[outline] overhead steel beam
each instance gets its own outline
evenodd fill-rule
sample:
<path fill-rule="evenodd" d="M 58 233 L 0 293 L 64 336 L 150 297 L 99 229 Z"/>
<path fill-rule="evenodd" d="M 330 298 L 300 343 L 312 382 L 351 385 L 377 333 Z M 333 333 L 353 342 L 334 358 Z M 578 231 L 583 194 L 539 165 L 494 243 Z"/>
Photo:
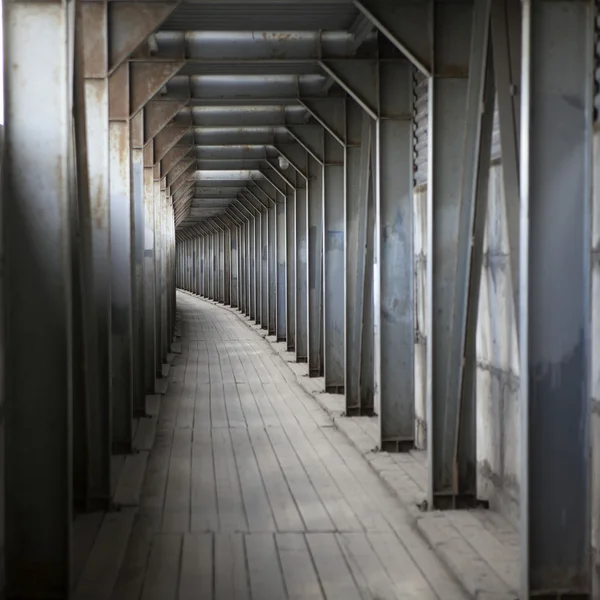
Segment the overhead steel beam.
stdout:
<path fill-rule="evenodd" d="M 155 138 L 158 133 L 172 121 L 181 111 L 187 104 L 187 100 L 173 100 L 151 99 L 145 106 L 144 135 L 144 143 L 145 145 Z"/>
<path fill-rule="evenodd" d="M 318 123 L 325 128 L 328 132 L 341 146 L 345 146 L 345 124 L 343 120 L 346 98 L 327 98 L 325 99 L 300 99 L 299 102 Z"/>
<path fill-rule="evenodd" d="M 426 76 L 431 76 L 433 70 L 432 49 L 433 43 L 431 35 L 433 15 L 436 6 L 427 0 L 418 0 L 410 2 L 395 3 L 384 0 L 354 0 L 354 4 L 389 41 L 393 44 Z"/>
<path fill-rule="evenodd" d="M 175 167 L 180 164 L 183 160 L 195 155 L 193 146 L 185 144 L 180 146 L 178 145 L 171 148 L 160 162 L 160 177 L 167 177 Z"/>
<path fill-rule="evenodd" d="M 170 171 L 166 176 L 166 183 L 167 187 L 173 188 L 173 186 L 177 185 L 179 178 L 189 170 L 193 165 L 195 173 L 196 167 L 196 160 L 194 156 L 188 153 L 185 157 L 180 160 Z M 161 173 L 164 177 L 165 175 Z"/>
<path fill-rule="evenodd" d="M 146 61 L 142 62 L 129 62 L 129 69 L 130 117 L 135 116 L 177 73 L 184 65 L 184 61 Z"/>
<path fill-rule="evenodd" d="M 75 205 L 73 173 L 72 116 L 73 67 L 69 46 L 75 32 L 68 2 L 56 2 L 39 5 L 13 1 L 5 5 L 4 59 L 12 66 L 5 73 L 5 117 L 3 240 L 5 265 L 3 291 L 7 328 L 3 326 L 5 373 L 2 401 L 5 408 L 2 429 L 6 442 L 5 522 L 6 590 L 7 597 L 69 597 L 72 576 L 73 462 L 73 402 L 82 400 L 73 397 L 74 339 L 72 272 L 72 216 Z M 40 57 L 44 57 L 44 68 L 40 69 Z M 37 157 L 33 169 L 31 157 Z"/>
<path fill-rule="evenodd" d="M 378 116 L 378 60 L 360 59 L 362 60 L 339 60 L 319 61 L 321 68 L 341 86 L 369 115 L 372 119 L 377 120 Z"/>
<path fill-rule="evenodd" d="M 599 590 L 592 590 L 592 565 L 590 547 L 591 476 L 590 461 L 590 416 L 598 407 L 591 406 L 590 391 L 591 366 L 590 295 L 590 272 L 597 269 L 597 248 L 591 249 L 590 201 L 592 189 L 592 147 L 595 58 L 595 2 L 588 0 L 578 2 L 525 0 L 522 5 L 523 40 L 522 53 L 520 179 L 521 192 L 520 249 L 520 422 L 521 597 L 554 597 L 593 598 Z"/>
<path fill-rule="evenodd" d="M 349 31 L 234 31 L 225 36 L 215 36 L 213 32 L 187 30 L 185 34 L 175 39 L 166 32 L 159 32 L 155 35 L 158 52 L 153 56 L 164 59 L 184 58 L 191 62 L 209 62 L 290 61 L 315 60 L 322 57 L 337 58 L 344 58 L 352 55 L 360 44 L 364 43 L 372 33 L 373 27 L 366 24 Z"/>
<path fill-rule="evenodd" d="M 172 124 L 163 128 L 154 138 L 154 163 L 155 165 L 164 158 L 168 151 L 172 149 L 184 136 L 186 133 L 190 133 L 193 130 L 187 125 L 178 125 Z"/>
<path fill-rule="evenodd" d="M 109 70 L 112 74 L 126 61 L 147 38 L 149 34 L 156 30 L 177 6 L 177 2 L 126 2 L 109 3 L 108 8 Z"/>
<path fill-rule="evenodd" d="M 298 126 L 288 126 L 286 129 L 294 140 L 307 151 L 308 154 L 318 163 L 322 166 L 324 163 L 324 157 L 322 144 L 319 144 L 319 140 L 322 139 L 322 125 L 314 125 L 312 126 L 306 126 L 302 127 Z"/>
<path fill-rule="evenodd" d="M 270 171 L 270 168 L 268 171 L 264 166 L 258 170 L 262 176 L 264 180 L 273 190 L 277 198 L 277 193 L 281 197 L 279 201 L 282 201 L 286 194 L 285 183 L 281 184 Z"/>

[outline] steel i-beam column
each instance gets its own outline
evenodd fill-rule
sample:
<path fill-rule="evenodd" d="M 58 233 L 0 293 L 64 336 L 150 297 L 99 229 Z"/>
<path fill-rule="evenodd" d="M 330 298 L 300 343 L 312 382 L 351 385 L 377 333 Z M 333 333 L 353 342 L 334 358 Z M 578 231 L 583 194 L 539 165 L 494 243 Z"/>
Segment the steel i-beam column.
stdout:
<path fill-rule="evenodd" d="M 375 337 L 374 345 L 375 383 L 375 405 L 378 409 L 380 430 L 380 448 L 385 451 L 406 451 L 414 448 L 414 320 L 413 227 L 412 112 L 412 67 L 408 61 L 381 61 L 380 66 L 380 117 L 377 123 L 376 146 L 378 172 L 376 178 L 376 217 L 375 238 L 376 256 L 374 277 Z"/>
<path fill-rule="evenodd" d="M 483 266 L 484 238 L 487 209 L 487 198 L 493 123 L 494 89 L 494 77 L 489 49 L 490 41 L 490 1 L 485 0 L 474 5 L 465 127 L 461 193 L 458 216 L 456 272 L 451 292 L 454 298 L 447 372 L 447 398 L 458 398 L 458 412 L 454 414 L 449 410 L 448 415 L 457 425 L 447 432 L 445 453 L 453 454 L 452 495 L 459 499 L 458 504 L 473 504 L 476 497 L 476 451 L 475 412 L 477 363 L 476 344 L 481 274 Z"/>
<path fill-rule="evenodd" d="M 257 298 L 257 266 L 256 253 L 257 237 L 256 235 L 260 216 L 255 214 L 251 220 L 249 230 L 249 247 L 250 257 L 249 266 L 250 288 L 250 318 L 255 321 L 259 321 Z"/>
<path fill-rule="evenodd" d="M 144 214 L 145 218 L 144 239 L 144 251 L 143 268 L 144 290 L 144 386 L 146 395 L 155 392 L 155 359 L 157 343 L 155 302 L 156 298 L 155 283 L 156 278 L 155 267 L 155 229 L 154 204 L 155 198 L 154 191 L 153 166 L 144 166 Z"/>
<path fill-rule="evenodd" d="M 231 262 L 231 251 L 232 229 L 229 225 L 225 225 L 223 234 L 224 240 L 224 295 L 223 304 L 230 306 L 231 304 L 231 271 L 232 267 Z"/>
<path fill-rule="evenodd" d="M 232 308 L 239 308 L 239 234 L 240 229 L 237 223 L 231 226 L 230 233 L 230 303 Z"/>
<path fill-rule="evenodd" d="M 267 330 L 269 326 L 269 286 L 270 282 L 269 271 L 269 233 L 271 216 L 268 208 L 261 209 L 261 239 L 260 254 L 261 276 L 261 328 Z"/>
<path fill-rule="evenodd" d="M 278 242 L 277 213 L 279 204 L 272 203 L 269 208 L 269 234 L 268 238 L 269 254 L 269 308 L 268 329 L 269 335 L 276 335 L 277 323 L 278 289 L 277 291 L 278 277 Z"/>
<path fill-rule="evenodd" d="M 132 451 L 133 428 L 133 369 L 132 346 L 133 329 L 132 322 L 132 205 L 130 112 L 128 62 L 114 72 L 109 78 L 110 156 L 110 228 L 111 250 L 112 362 L 113 440 L 113 450 L 117 453 L 128 453 Z"/>
<path fill-rule="evenodd" d="M 170 314 L 170 301 L 168 297 L 169 258 L 170 252 L 169 245 L 169 209 L 170 199 L 164 189 L 161 193 L 161 278 L 160 283 L 161 305 L 161 330 L 162 348 L 161 361 L 166 361 L 167 355 L 171 349 L 171 338 L 169 330 Z"/>
<path fill-rule="evenodd" d="M 291 352 L 295 352 L 296 342 L 296 262 L 297 257 L 296 238 L 296 189 L 289 185 L 286 188 L 285 220 L 286 242 L 285 250 L 286 254 L 286 335 L 287 350 Z M 294 173 L 293 177 L 300 177 Z"/>
<path fill-rule="evenodd" d="M 133 407 L 135 415 L 142 416 L 146 414 L 145 397 L 144 364 L 145 345 L 144 340 L 144 248 L 145 244 L 144 237 L 145 228 L 144 209 L 144 168 L 143 153 L 144 131 L 144 110 L 142 109 L 131 119 L 131 141 L 132 211 L 131 209 L 132 229 L 132 323 L 133 336 L 132 341 Z"/>
<path fill-rule="evenodd" d="M 588 1 L 524 0 L 523 11 L 520 179 L 521 186 L 520 249 L 520 322 L 521 472 L 520 491 L 521 526 L 522 598 L 592 598 L 590 548 L 590 268 L 590 213 L 593 115 L 595 2 Z"/>
<path fill-rule="evenodd" d="M 262 251 L 262 238 L 263 222 L 266 218 L 263 214 L 262 210 L 258 207 L 257 212 L 257 217 L 255 221 L 255 295 L 255 323 L 261 326 L 263 313 L 262 311 L 263 299 L 263 286 Z"/>
<path fill-rule="evenodd" d="M 346 164 L 347 190 L 345 216 L 346 277 L 345 288 L 345 311 L 346 333 L 345 358 L 345 381 L 346 415 L 355 416 L 373 413 L 373 374 L 372 355 L 373 337 L 363 317 L 371 312 L 370 282 L 372 270 L 372 248 L 369 242 L 369 231 L 374 212 L 373 199 L 373 186 L 371 174 L 371 159 L 375 125 L 373 120 L 353 101 L 347 101 L 347 153 Z"/>
<path fill-rule="evenodd" d="M 428 129 L 430 133 L 429 177 L 427 207 L 427 294 L 426 319 L 431 331 L 427 348 L 427 411 L 429 462 L 429 501 L 432 508 L 457 508 L 471 505 L 475 498 L 458 493 L 454 485 L 455 463 L 454 442 L 457 438 L 460 403 L 456 395 L 448 396 L 447 384 L 449 369 L 461 369 L 461 357 L 451 356 L 451 335 L 459 243 L 458 229 L 461 200 L 464 145 L 466 128 L 469 61 L 473 11 L 473 2 L 437 4 L 434 16 L 434 58 L 437 72 L 430 80 L 429 96 L 430 100 Z"/>
<path fill-rule="evenodd" d="M 162 347 L 163 347 L 161 322 L 162 308 L 161 282 L 162 278 L 162 247 L 163 243 L 161 234 L 162 194 L 160 187 L 160 181 L 156 179 L 156 174 L 154 174 L 153 190 L 154 200 L 154 245 L 155 299 L 155 335 L 156 339 L 155 358 L 155 377 L 162 377 Z M 180 271 L 180 285 L 183 285 L 181 269 Z"/>
<path fill-rule="evenodd" d="M 295 217 L 296 263 L 295 267 L 296 283 L 295 295 L 296 299 L 295 352 L 297 362 L 307 362 L 308 358 L 308 245 L 307 241 L 308 219 L 308 195 L 307 190 L 308 164 L 308 157 L 306 151 L 302 150 L 298 154 L 296 161 L 303 174 L 297 174 L 297 185 L 295 197 Z"/>
<path fill-rule="evenodd" d="M 220 228 L 218 232 L 219 250 L 219 301 L 225 305 L 225 232 L 224 228 Z"/>
<path fill-rule="evenodd" d="M 5 365 L 6 421 L 6 448 L 6 481 L 3 487 L 6 494 L 6 590 L 8 598 L 68 598 L 71 582 L 71 539 L 73 494 L 72 421 L 73 399 L 72 388 L 73 356 L 71 218 L 75 187 L 69 167 L 72 137 L 72 57 L 68 48 L 74 32 L 72 15 L 67 2 L 32 3 L 11 1 L 5 5 L 4 23 L 6 72 L 5 88 L 4 215 L 5 280 L 3 290 L 6 306 Z M 40 56 L 45 60 L 40 69 Z"/>
<path fill-rule="evenodd" d="M 110 341 L 111 335 L 109 201 L 109 116 L 108 61 L 107 8 L 105 3 L 82 3 L 80 7 L 83 49 L 87 162 L 91 222 L 92 270 L 96 329 L 95 341 L 96 377 L 95 406 L 88 406 L 89 422 L 95 425 L 89 428 L 88 446 L 89 487 L 88 492 L 91 503 L 106 507 L 110 500 L 111 439 L 111 374 Z"/>
<path fill-rule="evenodd" d="M 239 228 L 238 261 L 239 266 L 238 275 L 238 284 L 239 294 L 238 298 L 239 302 L 238 307 L 242 314 L 245 314 L 247 309 L 247 292 L 246 263 L 246 219 L 241 217 L 241 224 Z"/>
<path fill-rule="evenodd" d="M 203 239 L 203 245 L 204 267 L 204 297 L 208 299 L 210 298 L 210 275 L 211 267 L 209 245 L 209 239 L 210 235 L 206 234 Z"/>
<path fill-rule="evenodd" d="M 321 377 L 324 371 L 323 350 L 323 215 L 324 189 L 323 164 L 318 162 L 314 157 L 309 156 L 308 165 L 309 172 L 308 189 L 308 280 L 309 284 L 308 307 L 308 351 L 309 377 Z M 322 157 L 323 155 L 324 131 L 320 126 L 315 134 L 316 144 Z"/>
<path fill-rule="evenodd" d="M 280 196 L 279 201 L 275 208 L 275 235 L 276 239 L 275 282 L 275 329 L 274 334 L 279 342 L 286 341 L 287 317 L 287 297 L 286 274 L 286 256 L 287 252 L 286 229 L 286 208 L 287 204 L 286 200 L 287 194 Z"/>
<path fill-rule="evenodd" d="M 345 218 L 346 188 L 346 148 L 330 135 L 325 133 L 324 147 L 325 155 L 324 177 L 325 181 L 325 192 L 323 200 L 324 228 L 324 264 L 323 288 L 324 306 L 323 310 L 324 328 L 324 365 L 325 391 L 329 393 L 344 393 L 344 378 L 345 310 L 344 288 L 345 282 Z M 341 121 L 342 129 L 345 129 L 345 112 L 337 116 Z"/>
<path fill-rule="evenodd" d="M 204 254 L 204 237 L 201 228 L 198 228 L 198 237 L 196 243 L 197 247 L 198 259 L 198 295 L 202 297 L 204 296 L 204 261 L 205 263 Z"/>

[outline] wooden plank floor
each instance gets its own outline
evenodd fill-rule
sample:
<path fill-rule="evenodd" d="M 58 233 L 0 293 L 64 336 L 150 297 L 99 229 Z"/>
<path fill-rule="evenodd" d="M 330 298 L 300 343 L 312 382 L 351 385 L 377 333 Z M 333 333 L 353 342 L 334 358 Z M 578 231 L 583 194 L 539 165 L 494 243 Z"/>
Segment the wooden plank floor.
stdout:
<path fill-rule="evenodd" d="M 230 311 L 184 294 L 178 293 L 182 352 L 172 362 L 169 388 L 161 407 L 154 446 L 150 453 L 138 514 L 112 600 L 278 600 L 291 599 L 456 600 L 466 598 L 430 549 L 412 529 L 406 512 L 341 433 L 333 429 L 331 419 L 299 385 L 285 361 L 251 328 Z"/>

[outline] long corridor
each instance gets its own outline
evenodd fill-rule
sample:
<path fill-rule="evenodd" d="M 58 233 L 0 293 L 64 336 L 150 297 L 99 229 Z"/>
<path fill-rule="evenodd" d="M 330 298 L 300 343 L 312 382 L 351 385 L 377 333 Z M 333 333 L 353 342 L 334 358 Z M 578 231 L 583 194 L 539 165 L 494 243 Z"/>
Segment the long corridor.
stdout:
<path fill-rule="evenodd" d="M 406 513 L 343 435 L 334 428 L 330 418 L 298 384 L 295 375 L 273 348 L 236 313 L 183 293 L 177 295 L 181 349 L 172 362 L 169 387 L 161 405 L 156 440 L 149 459 L 140 508 L 113 598 L 123 600 L 251 599 L 262 600 L 325 598 L 333 600 L 376 599 L 454 600 L 466 598 L 422 539 L 412 530 Z"/>

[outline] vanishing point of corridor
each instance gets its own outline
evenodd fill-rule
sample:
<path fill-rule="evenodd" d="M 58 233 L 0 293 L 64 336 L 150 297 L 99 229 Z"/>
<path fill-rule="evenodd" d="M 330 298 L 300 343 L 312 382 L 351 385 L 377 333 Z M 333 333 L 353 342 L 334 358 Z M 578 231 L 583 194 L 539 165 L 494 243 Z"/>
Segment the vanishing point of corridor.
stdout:
<path fill-rule="evenodd" d="M 465 597 L 420 537 L 412 529 L 403 510 L 359 454 L 333 426 L 329 417 L 297 383 L 295 375 L 274 349 L 236 313 L 180 292 L 177 297 L 182 354 L 176 354 L 171 366 L 168 393 L 162 398 L 155 444 L 150 454 L 139 514 L 112 598 L 134 600 L 248 599 L 259 600 L 308 599 L 453 600 Z"/>

